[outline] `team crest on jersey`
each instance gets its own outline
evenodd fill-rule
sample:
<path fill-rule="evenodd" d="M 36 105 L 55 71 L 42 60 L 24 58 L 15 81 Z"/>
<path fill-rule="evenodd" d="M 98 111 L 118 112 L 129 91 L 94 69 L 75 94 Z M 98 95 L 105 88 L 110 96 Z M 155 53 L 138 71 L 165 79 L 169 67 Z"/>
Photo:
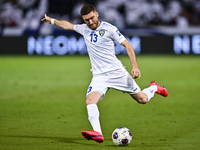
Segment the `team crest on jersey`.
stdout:
<path fill-rule="evenodd" d="M 103 29 L 99 31 L 99 34 L 101 37 L 104 36 L 105 32 L 105 30 Z"/>

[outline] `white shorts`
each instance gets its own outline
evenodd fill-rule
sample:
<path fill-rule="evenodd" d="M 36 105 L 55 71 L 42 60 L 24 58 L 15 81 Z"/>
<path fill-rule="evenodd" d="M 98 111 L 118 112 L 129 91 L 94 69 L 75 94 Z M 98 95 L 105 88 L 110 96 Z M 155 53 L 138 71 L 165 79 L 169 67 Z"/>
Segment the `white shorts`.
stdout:
<path fill-rule="evenodd" d="M 90 84 L 88 88 L 87 95 L 92 92 L 98 92 L 102 94 L 101 100 L 103 98 L 105 94 L 108 90 L 110 88 L 111 88 L 127 93 L 131 94 L 135 94 L 139 92 L 141 90 L 140 88 L 134 80 L 130 75 L 125 68 L 121 68 L 119 69 L 107 72 L 102 74 L 96 75 L 94 75 Z"/>

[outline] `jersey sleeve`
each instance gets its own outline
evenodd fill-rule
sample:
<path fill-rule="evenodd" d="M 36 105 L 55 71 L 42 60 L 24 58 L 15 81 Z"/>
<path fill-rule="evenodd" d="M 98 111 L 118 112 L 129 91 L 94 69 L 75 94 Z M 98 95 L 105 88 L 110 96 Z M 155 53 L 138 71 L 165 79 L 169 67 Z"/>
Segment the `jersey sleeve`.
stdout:
<path fill-rule="evenodd" d="M 111 31 L 112 33 L 111 34 L 111 38 L 116 41 L 120 44 L 125 40 L 124 34 L 123 36 L 118 29 L 114 26 L 113 27 Z"/>
<path fill-rule="evenodd" d="M 82 35 L 84 34 L 85 29 L 85 25 L 83 24 L 76 24 L 78 25 L 74 25 L 74 27 L 73 27 L 75 31 Z"/>

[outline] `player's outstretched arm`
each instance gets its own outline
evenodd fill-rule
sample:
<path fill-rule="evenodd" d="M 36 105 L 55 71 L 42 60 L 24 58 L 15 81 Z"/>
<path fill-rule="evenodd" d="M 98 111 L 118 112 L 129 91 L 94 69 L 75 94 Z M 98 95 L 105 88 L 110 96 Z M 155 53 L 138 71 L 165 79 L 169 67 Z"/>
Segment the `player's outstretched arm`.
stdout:
<path fill-rule="evenodd" d="M 126 40 L 125 40 L 120 44 L 126 48 L 128 55 L 131 61 L 132 66 L 132 70 L 133 78 L 140 78 L 141 76 L 140 70 L 139 70 L 137 62 L 135 53 L 133 48 L 131 44 Z"/>
<path fill-rule="evenodd" d="M 63 20 L 59 20 L 51 18 L 45 14 L 44 18 L 40 21 L 45 21 L 50 24 L 56 25 L 66 30 L 70 30 L 74 31 L 73 26 L 74 28 L 74 24 L 71 23 L 67 21 Z"/>

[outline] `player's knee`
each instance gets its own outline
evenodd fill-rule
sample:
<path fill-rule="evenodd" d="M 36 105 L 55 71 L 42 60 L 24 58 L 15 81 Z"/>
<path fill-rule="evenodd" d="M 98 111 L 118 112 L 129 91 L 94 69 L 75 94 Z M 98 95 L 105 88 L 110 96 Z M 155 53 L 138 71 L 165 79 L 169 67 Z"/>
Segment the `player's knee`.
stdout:
<path fill-rule="evenodd" d="M 88 98 L 86 100 L 86 105 L 92 104 L 92 100 Z"/>
<path fill-rule="evenodd" d="M 148 101 L 148 99 L 141 98 L 136 101 L 140 104 L 146 104 Z"/>
<path fill-rule="evenodd" d="M 95 92 L 91 92 L 93 93 L 88 94 L 86 100 L 86 105 L 93 104 L 97 104 L 98 102 L 101 98 L 101 93 Z"/>
<path fill-rule="evenodd" d="M 139 93 L 135 94 L 130 94 L 132 98 L 136 100 L 139 104 L 146 104 L 148 101 L 148 96 L 144 93 L 141 91 Z"/>
<path fill-rule="evenodd" d="M 92 104 L 96 104 L 98 103 L 94 100 L 90 98 L 87 98 L 86 101 L 86 105 Z"/>

